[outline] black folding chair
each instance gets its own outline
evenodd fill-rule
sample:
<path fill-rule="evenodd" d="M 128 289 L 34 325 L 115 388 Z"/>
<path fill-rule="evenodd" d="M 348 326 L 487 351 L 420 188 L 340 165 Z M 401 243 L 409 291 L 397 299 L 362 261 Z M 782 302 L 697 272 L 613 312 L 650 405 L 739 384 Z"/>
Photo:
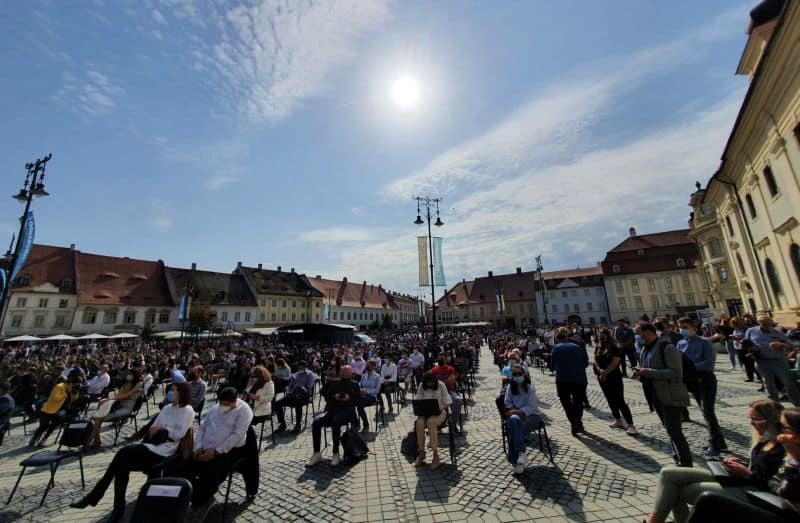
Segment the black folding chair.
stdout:
<path fill-rule="evenodd" d="M 439 425 L 438 430 L 440 431 L 446 427 L 447 428 L 449 447 L 450 456 L 451 460 L 451 464 L 455 466 L 457 465 L 457 452 L 455 438 L 455 422 L 449 414 L 448 414 L 445 420 Z"/>
<path fill-rule="evenodd" d="M 260 422 L 253 425 L 261 425 L 259 439 L 258 448 L 259 452 L 261 451 L 264 434 L 264 429 L 267 419 L 270 423 L 271 429 L 271 437 L 273 445 L 275 445 L 276 441 L 274 425 L 274 412 L 271 411 L 269 415 L 265 416 L 265 418 Z"/>
<path fill-rule="evenodd" d="M 547 448 L 547 454 L 551 463 L 554 463 L 549 437 L 548 436 L 544 419 L 540 417 L 540 422 L 534 429 L 538 435 L 540 452 L 544 452 L 543 442 L 546 442 Z M 507 419 L 501 413 L 501 435 L 504 453 L 507 453 Z"/>
<path fill-rule="evenodd" d="M 136 400 L 133 408 L 130 413 L 126 416 L 109 420 L 107 420 L 113 424 L 115 435 L 113 445 L 116 446 L 120 433 L 123 427 L 127 422 L 132 420 L 134 424 L 134 432 L 138 432 L 138 422 L 137 420 L 139 412 L 145 400 L 144 396 L 140 395 Z"/>
<path fill-rule="evenodd" d="M 225 517 L 229 500 L 233 475 L 238 472 L 244 477 L 246 485 L 248 481 L 248 473 L 255 474 L 250 479 L 251 485 L 247 488 L 255 488 L 255 491 L 246 493 L 248 503 L 254 499 L 260 482 L 258 477 L 259 471 L 259 458 L 255 443 L 255 433 L 252 426 L 248 428 L 246 441 L 243 454 L 232 462 L 228 472 L 226 492 L 222 512 L 221 521 L 225 521 Z"/>
<path fill-rule="evenodd" d="M 182 522 L 186 519 L 191 501 L 192 487 L 191 483 L 185 478 L 165 477 L 148 480 L 142 487 L 138 496 L 131 521 L 146 521 L 150 523 L 163 523 Z"/>
<path fill-rule="evenodd" d="M 54 478 L 58 468 L 63 460 L 74 457 L 79 459 L 82 489 L 85 489 L 84 470 L 82 460 L 82 448 L 87 442 L 92 433 L 92 422 L 85 420 L 69 423 L 64 429 L 60 439 L 58 448 L 54 451 L 44 451 L 33 454 L 21 462 L 22 469 L 5 505 L 10 503 L 27 468 L 49 466 L 50 472 L 50 477 L 39 505 L 42 506 L 50 489 L 54 484 Z M 70 450 L 61 450 L 65 446 Z"/>

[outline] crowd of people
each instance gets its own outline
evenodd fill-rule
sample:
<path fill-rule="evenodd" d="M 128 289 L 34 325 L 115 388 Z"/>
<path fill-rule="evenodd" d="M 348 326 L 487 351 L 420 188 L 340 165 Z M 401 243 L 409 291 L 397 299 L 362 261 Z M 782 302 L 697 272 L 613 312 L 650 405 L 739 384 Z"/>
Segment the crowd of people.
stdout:
<path fill-rule="evenodd" d="M 276 434 L 288 433 L 287 408 L 292 416 L 292 435 L 302 432 L 311 414 L 312 447 L 309 468 L 322 462 L 322 440 L 330 427 L 332 444 L 331 467 L 350 462 L 357 433 L 370 431 L 370 421 L 391 422 L 395 407 L 411 399 L 416 416 L 414 465 L 440 469 L 438 432 L 447 422 L 460 421 L 482 346 L 488 346 L 503 382 L 496 403 L 506 436 L 507 458 L 514 474 L 522 474 L 527 466 L 526 443 L 531 433 L 544 425 L 534 382 L 550 371 L 572 435 L 578 439 L 587 432 L 583 421 L 590 375 L 595 375 L 611 415 L 610 428 L 624 431 L 623 438 L 639 436 L 625 393 L 627 376 L 628 394 L 644 397 L 670 437 L 676 466 L 663 469 L 650 522 L 664 521 L 671 511 L 678 522 L 686 520 L 691 506 L 707 491 L 746 503 L 749 490 L 769 490 L 770 482 L 783 481 L 777 493 L 792 504 L 800 501 L 796 448 L 800 450 L 800 410 L 782 408 L 780 400 L 800 406 L 796 380 L 800 332 L 777 329 L 769 317 L 725 319 L 712 329 L 689 318 L 585 326 L 569 325 L 536 329 L 443 329 L 434 345 L 425 331 L 381 331 L 373 344 L 345 345 L 296 343 L 259 337 L 183 343 L 138 341 L 125 343 L 4 347 L 0 353 L 0 444 L 14 414 L 38 423 L 28 444 L 45 448 L 52 433 L 74 419 L 91 419 L 92 430 L 83 450 L 101 448 L 104 423 L 121 426 L 148 401 L 158 406 L 146 425 L 125 438 L 130 443 L 117 450 L 105 473 L 87 495 L 71 504 L 77 509 L 96 505 L 114 483 L 113 522 L 123 518 L 129 472 L 178 475 L 191 480 L 194 519 L 201 522 L 212 506 L 216 490 L 234 467 L 244 475 L 249 500 L 258 494 L 258 457 L 261 440 L 254 428 L 277 419 Z M 729 451 L 716 412 L 718 351 L 730 355 L 730 369 L 741 366 L 745 382 L 759 381 L 754 394 L 765 392 L 766 398 L 752 403 L 748 412 L 754 434 L 749 464 L 726 457 L 719 462 L 729 476 L 746 480 L 745 484 L 720 484 L 712 473 L 693 467 L 693 451 L 683 432 L 693 397 L 707 425 L 708 443 L 702 452 L 712 461 Z M 427 401 L 434 408 L 417 414 L 417 406 Z M 213 393 L 214 405 L 205 410 L 207 394 Z M 164 394 L 160 404 L 154 397 L 159 388 Z"/>

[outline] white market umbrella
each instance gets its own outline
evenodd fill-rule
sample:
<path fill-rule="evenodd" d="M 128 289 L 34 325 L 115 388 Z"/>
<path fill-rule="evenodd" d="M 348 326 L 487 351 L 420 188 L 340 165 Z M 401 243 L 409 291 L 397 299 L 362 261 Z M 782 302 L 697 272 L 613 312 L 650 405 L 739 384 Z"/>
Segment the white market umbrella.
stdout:
<path fill-rule="evenodd" d="M 34 336 L 26 335 L 22 335 L 2 340 L 5 342 L 16 342 L 37 341 L 41 341 L 42 339 Z"/>
<path fill-rule="evenodd" d="M 101 334 L 97 333 L 93 333 L 91 334 L 87 334 L 79 337 L 76 339 L 104 339 L 108 338 L 108 336 Z"/>
<path fill-rule="evenodd" d="M 64 341 L 74 340 L 78 339 L 74 337 L 69 335 L 63 334 L 58 334 L 60 335 L 56 335 L 45 338 L 46 341 Z"/>
<path fill-rule="evenodd" d="M 108 339 L 123 339 L 134 338 L 138 338 L 139 336 L 134 334 L 128 333 L 119 333 L 108 337 L 110 338 Z"/>

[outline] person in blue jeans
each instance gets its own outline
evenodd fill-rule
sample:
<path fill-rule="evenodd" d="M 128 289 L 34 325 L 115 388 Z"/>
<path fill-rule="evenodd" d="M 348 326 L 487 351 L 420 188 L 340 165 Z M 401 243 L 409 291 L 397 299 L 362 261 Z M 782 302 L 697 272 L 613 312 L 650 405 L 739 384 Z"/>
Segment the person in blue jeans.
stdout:
<path fill-rule="evenodd" d="M 521 366 L 515 365 L 512 370 L 511 380 L 506 390 L 504 402 L 505 409 L 504 415 L 507 419 L 508 453 L 508 460 L 512 465 L 514 474 L 523 473 L 527 462 L 525 442 L 525 436 L 534 430 L 539 424 L 541 419 L 536 393 L 529 377 Z"/>

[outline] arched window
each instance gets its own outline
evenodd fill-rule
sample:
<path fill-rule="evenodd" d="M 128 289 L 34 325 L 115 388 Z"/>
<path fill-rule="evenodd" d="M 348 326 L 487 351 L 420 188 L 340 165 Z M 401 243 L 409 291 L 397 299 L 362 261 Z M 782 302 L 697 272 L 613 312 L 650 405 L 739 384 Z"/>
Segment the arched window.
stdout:
<path fill-rule="evenodd" d="M 763 173 L 764 177 L 766 183 L 771 196 L 776 196 L 779 192 L 777 184 L 770 166 L 768 164 L 764 169 Z"/>
<path fill-rule="evenodd" d="M 746 202 L 750 215 L 752 219 L 756 219 L 757 215 L 753 200 L 750 194 L 748 193 L 745 197 Z"/>
<path fill-rule="evenodd" d="M 733 226 L 731 220 L 729 216 L 725 216 L 725 220 L 728 230 L 729 234 L 732 238 L 735 235 L 734 232 Z"/>
<path fill-rule="evenodd" d="M 800 280 L 800 245 L 793 243 L 790 247 L 790 257 L 797 279 Z"/>
<path fill-rule="evenodd" d="M 765 268 L 770 285 L 776 297 L 781 296 L 783 292 L 782 288 L 777 272 L 773 263 L 768 257 L 765 261 Z"/>
<path fill-rule="evenodd" d="M 722 256 L 723 253 L 721 244 L 719 240 L 715 238 L 710 240 L 709 245 L 710 252 L 712 257 L 717 257 Z"/>

